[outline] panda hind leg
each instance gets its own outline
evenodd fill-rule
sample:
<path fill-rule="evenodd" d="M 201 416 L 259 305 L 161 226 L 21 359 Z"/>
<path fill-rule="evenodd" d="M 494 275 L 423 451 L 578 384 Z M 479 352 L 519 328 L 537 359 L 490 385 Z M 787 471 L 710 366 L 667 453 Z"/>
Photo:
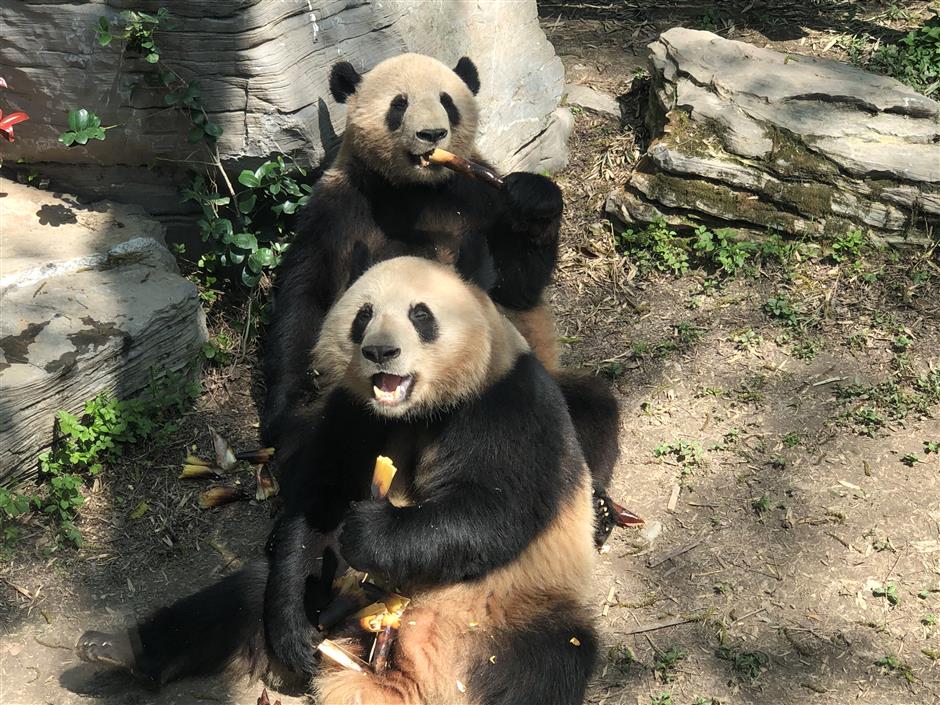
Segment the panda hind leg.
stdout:
<path fill-rule="evenodd" d="M 563 371 L 556 374 L 555 378 L 564 396 L 586 462 L 590 470 L 595 490 L 601 490 L 605 494 L 611 480 L 614 468 L 619 457 L 619 405 L 608 385 L 602 379 L 582 373 L 571 371 Z"/>
<path fill-rule="evenodd" d="M 482 705 L 516 705 L 520 703 L 550 703 L 554 705 L 581 705 L 589 679 L 594 667 L 598 650 L 596 633 L 589 619 L 574 605 L 564 606 L 553 606 L 553 610 L 528 623 L 532 626 L 501 636 L 492 642 L 492 653 L 487 655 L 472 669 L 467 686 L 470 701 Z"/>
<path fill-rule="evenodd" d="M 158 687 L 167 682 L 186 676 L 213 673 L 234 665 L 255 674 L 269 672 L 271 668 L 264 643 L 263 624 L 263 598 L 268 572 L 267 561 L 258 561 L 210 586 L 151 614 L 140 625 L 125 632 L 111 634 L 97 631 L 88 631 L 81 636 L 75 648 L 77 656 L 84 661 L 128 670 L 146 685 Z"/>

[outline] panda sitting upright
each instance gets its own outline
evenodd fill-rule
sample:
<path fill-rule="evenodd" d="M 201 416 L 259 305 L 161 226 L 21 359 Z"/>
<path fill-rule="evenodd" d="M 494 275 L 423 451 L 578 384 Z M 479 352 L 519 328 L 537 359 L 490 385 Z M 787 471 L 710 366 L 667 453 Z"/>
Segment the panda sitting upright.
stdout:
<path fill-rule="evenodd" d="M 284 663 L 309 676 L 322 704 L 580 705 L 596 654 L 596 635 L 586 600 L 593 566 L 591 481 L 561 392 L 522 337 L 481 290 L 462 281 L 450 268 L 421 258 L 403 257 L 377 264 L 357 280 L 326 316 L 313 358 L 331 384 L 319 422 L 304 440 L 300 457 L 306 470 L 287 493 L 285 513 L 270 541 L 270 564 L 283 566 L 276 576 L 263 561 L 154 614 L 127 634 L 85 633 L 76 648 L 84 660 L 123 666 L 155 682 L 218 669 L 240 656 L 247 657 L 256 673 Z M 339 559 L 395 586 L 413 600 L 404 614 L 389 669 L 382 674 L 339 670 L 324 663 L 316 667 L 315 646 L 322 637 L 312 626 L 306 578 L 338 557 L 315 537 L 340 523 Z M 368 501 L 373 464 L 379 454 L 390 456 L 398 468 L 387 502 Z M 298 624 L 304 639 L 281 643 L 270 632 L 272 616 Z M 265 648 L 261 614 L 269 631 Z"/>
<path fill-rule="evenodd" d="M 362 77 L 347 61 L 333 66 L 329 86 L 336 101 L 348 105 L 346 129 L 337 159 L 318 182 L 300 218 L 298 229 L 278 271 L 273 319 L 265 345 L 264 370 L 266 393 L 262 416 L 262 434 L 265 444 L 277 447 L 280 473 L 290 473 L 293 448 L 304 439 L 315 416 L 316 385 L 309 360 L 327 310 L 359 275 L 376 262 L 400 255 L 420 256 L 454 266 L 463 278 L 480 286 L 523 333 L 534 353 L 551 373 L 558 373 L 558 354 L 553 319 L 542 299 L 556 264 L 563 201 L 559 189 L 548 177 L 520 172 L 507 175 L 501 190 L 441 167 L 424 165 L 422 157 L 438 147 L 481 162 L 475 148 L 478 113 L 475 96 L 481 85 L 472 60 L 463 56 L 453 69 L 430 57 L 405 53 L 383 61 Z M 617 457 L 618 412 L 616 402 L 606 387 L 595 380 L 569 374 L 557 374 L 597 487 L 605 490 Z"/>

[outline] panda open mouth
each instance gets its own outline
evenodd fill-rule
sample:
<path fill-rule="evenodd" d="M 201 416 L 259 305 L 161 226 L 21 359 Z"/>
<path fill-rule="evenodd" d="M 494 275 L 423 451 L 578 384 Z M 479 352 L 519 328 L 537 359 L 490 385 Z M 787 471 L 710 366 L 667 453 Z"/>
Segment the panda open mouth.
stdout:
<path fill-rule="evenodd" d="M 432 165 L 431 156 L 434 150 L 429 150 L 428 152 L 421 154 L 408 153 L 409 158 L 416 167 L 429 168 L 437 165 Z"/>
<path fill-rule="evenodd" d="M 413 387 L 414 379 L 413 375 L 402 376 L 385 373 L 379 373 L 372 376 L 374 398 L 380 405 L 389 406 L 395 406 L 402 403 L 408 399 Z"/>

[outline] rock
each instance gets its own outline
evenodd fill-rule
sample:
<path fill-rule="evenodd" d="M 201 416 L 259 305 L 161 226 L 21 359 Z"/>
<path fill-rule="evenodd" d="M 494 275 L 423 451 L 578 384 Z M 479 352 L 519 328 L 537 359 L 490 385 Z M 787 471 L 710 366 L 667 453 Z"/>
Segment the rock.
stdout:
<path fill-rule="evenodd" d="M 773 230 L 810 236 L 838 236 L 853 228 L 870 229 L 892 243 L 925 239 L 925 229 L 940 222 L 940 104 L 891 79 L 829 60 L 777 52 L 726 39 L 707 32 L 674 27 L 650 45 L 652 86 L 647 121 L 654 139 L 626 187 L 609 195 L 607 212 L 628 224 L 643 225 L 659 217 L 676 226 L 708 225 L 762 232 Z"/>
<path fill-rule="evenodd" d="M 234 169 L 277 152 L 291 153 L 300 163 L 319 166 L 336 146 L 345 121 L 345 106 L 335 103 L 327 90 L 331 65 L 344 58 L 363 72 L 387 57 L 406 51 L 426 53 L 454 66 L 461 55 L 471 55 L 481 74 L 481 152 L 504 170 L 564 166 L 567 149 L 559 134 L 557 109 L 564 85 L 564 67 L 539 26 L 535 0 L 500 2 L 389 0 L 382 2 L 290 2 L 267 0 L 214 4 L 207 14 L 205 0 L 180 0 L 166 4 L 176 18 L 173 27 L 156 35 L 163 62 L 188 79 L 197 79 L 209 118 L 225 128 L 218 144 L 221 160 Z M 51 176 L 56 187 L 90 197 L 108 197 L 141 204 L 162 220 L 181 211 L 174 180 L 181 175 L 171 160 L 189 159 L 194 147 L 187 142 L 188 117 L 165 109 L 164 91 L 146 88 L 142 79 L 154 68 L 139 59 L 120 55 L 120 41 L 99 48 L 93 30 L 101 15 L 119 23 L 119 9 L 91 0 L 66 3 L 8 3 L 4 8 L 0 71 L 11 87 L 3 92 L 3 110 L 25 110 L 32 118 L 18 127 L 16 142 L 3 147 L 7 165 L 24 158 L 41 174 Z M 118 125 L 104 141 L 66 149 L 56 138 L 66 127 L 66 111 L 80 106 L 99 114 L 104 125 Z M 139 3 L 153 11 L 162 3 Z"/>
<path fill-rule="evenodd" d="M 0 487 L 36 474 L 36 457 L 51 440 L 55 413 L 61 409 L 79 413 L 86 400 L 107 389 L 123 399 L 145 388 L 152 377 L 189 366 L 207 336 L 204 319 L 195 286 L 179 274 L 174 259 L 163 243 L 163 227 L 136 207 L 102 202 L 83 207 L 70 199 L 0 179 L 2 223 L 0 230 L 0 297 L 3 313 L 0 323 Z"/>
<path fill-rule="evenodd" d="M 620 119 L 621 113 L 619 104 L 613 96 L 584 85 L 576 84 L 568 84 L 565 88 L 565 94 L 564 99 L 567 105 L 577 106 Z"/>

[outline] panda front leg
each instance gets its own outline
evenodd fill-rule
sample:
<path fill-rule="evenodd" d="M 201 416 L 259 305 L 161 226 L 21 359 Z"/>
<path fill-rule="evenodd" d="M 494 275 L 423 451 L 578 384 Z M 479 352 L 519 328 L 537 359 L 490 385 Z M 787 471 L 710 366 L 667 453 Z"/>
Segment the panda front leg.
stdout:
<path fill-rule="evenodd" d="M 76 646 L 76 654 L 84 661 L 127 670 L 148 685 L 156 687 L 185 676 L 209 674 L 234 665 L 256 674 L 269 671 L 270 666 L 264 646 L 262 618 L 263 597 L 268 573 L 268 562 L 261 560 L 190 596 L 155 611 L 136 627 L 123 632 L 111 633 L 88 631 L 81 636 Z"/>

